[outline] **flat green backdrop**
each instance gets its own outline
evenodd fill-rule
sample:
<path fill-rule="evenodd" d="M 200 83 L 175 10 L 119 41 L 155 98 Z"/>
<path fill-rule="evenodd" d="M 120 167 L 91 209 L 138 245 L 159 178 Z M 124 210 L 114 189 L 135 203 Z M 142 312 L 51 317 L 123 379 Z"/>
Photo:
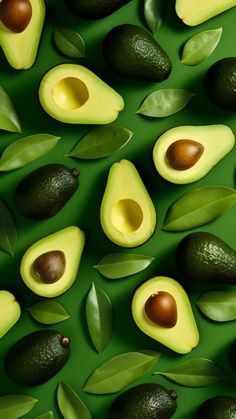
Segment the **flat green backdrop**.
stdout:
<path fill-rule="evenodd" d="M 8 202 L 16 217 L 19 239 L 16 255 L 13 259 L 0 251 L 1 289 L 13 291 L 22 306 L 22 315 L 18 323 L 0 342 L 0 394 L 19 393 L 29 394 L 39 399 L 38 405 L 25 418 L 32 418 L 52 408 L 56 418 L 60 418 L 55 395 L 59 378 L 75 389 L 89 408 L 94 419 L 105 419 L 107 410 L 116 395 L 98 396 L 82 393 L 82 386 L 92 370 L 105 360 L 122 352 L 149 349 L 161 351 L 162 356 L 154 371 L 175 365 L 177 360 L 200 356 L 213 359 L 231 376 L 230 380 L 222 384 L 202 389 L 185 388 L 169 382 L 163 378 L 149 374 L 135 383 L 154 382 L 176 389 L 178 396 L 178 407 L 174 419 L 192 419 L 197 407 L 206 398 L 216 395 L 235 395 L 236 385 L 236 376 L 229 367 L 228 352 L 231 343 L 236 337 L 234 322 L 219 324 L 207 320 L 196 309 L 195 302 L 202 292 L 217 287 L 187 283 L 175 267 L 175 251 L 177 243 L 189 232 L 171 233 L 161 231 L 166 210 L 173 201 L 187 191 L 202 186 L 216 185 L 235 187 L 235 149 L 226 157 L 203 179 L 191 185 L 178 186 L 161 179 L 155 170 L 152 160 L 152 149 L 157 137 L 167 129 L 180 125 L 190 124 L 199 125 L 220 123 L 229 125 L 235 131 L 236 125 L 233 112 L 222 110 L 210 102 L 204 93 L 202 85 L 203 77 L 212 63 L 224 57 L 235 56 L 235 26 L 236 10 L 232 9 L 196 27 L 188 27 L 181 23 L 175 14 L 173 0 L 169 2 L 168 12 L 164 23 L 156 37 L 172 60 L 173 69 L 169 79 L 159 84 L 151 84 L 118 78 L 108 69 L 103 60 L 101 48 L 103 37 L 114 26 L 123 23 L 132 23 L 144 26 L 141 0 L 134 0 L 112 15 L 97 21 L 79 20 L 67 11 L 63 1 L 49 0 L 47 4 L 47 19 L 35 65 L 29 71 L 16 71 L 10 68 L 1 52 L 0 83 L 8 92 L 15 104 L 22 123 L 22 135 L 1 132 L 0 152 L 13 141 L 26 135 L 45 132 L 63 137 L 56 148 L 46 156 L 19 170 L 0 175 L 0 193 Z M 86 232 L 86 242 L 78 278 L 74 286 L 64 295 L 57 299 L 71 315 L 70 319 L 53 327 L 71 337 L 71 357 L 62 371 L 47 383 L 36 388 L 23 388 L 10 382 L 4 371 L 4 358 L 11 345 L 24 335 L 43 328 L 32 320 L 24 309 L 40 299 L 26 288 L 20 278 L 19 271 L 20 258 L 27 247 L 40 238 L 69 225 L 78 225 Z M 73 160 L 64 156 L 90 128 L 89 126 L 72 126 L 60 123 L 47 116 L 40 106 L 37 92 L 40 79 L 49 68 L 60 63 L 77 61 L 68 59 L 56 51 L 51 38 L 52 32 L 57 24 L 76 29 L 84 38 L 87 50 L 86 64 L 124 96 L 125 107 L 117 122 L 135 132 L 133 138 L 125 148 L 108 158 L 92 161 Z M 106 183 L 108 171 L 111 165 L 122 158 L 130 159 L 136 166 L 154 202 L 158 215 L 158 225 L 154 235 L 146 244 L 134 250 L 138 253 L 156 256 L 155 260 L 148 269 L 141 273 L 125 279 L 105 280 L 92 267 L 102 257 L 112 251 L 131 252 L 113 245 L 104 235 L 99 222 L 99 209 Z M 167 275 L 183 283 L 189 293 L 200 332 L 200 344 L 193 352 L 183 357 L 167 349 L 145 335 L 136 327 L 131 317 L 130 304 L 134 289 L 143 281 L 157 275 Z M 28 173 L 45 163 L 61 162 L 71 167 L 78 167 L 81 172 L 79 189 L 63 209 L 51 219 L 40 221 L 31 221 L 20 215 L 14 207 L 13 194 L 17 183 Z M 102 287 L 111 298 L 115 313 L 115 324 L 112 339 L 102 354 L 98 355 L 93 348 L 87 330 L 85 316 L 85 299 L 92 280 Z M 135 113 L 144 98 L 157 88 L 183 88 L 195 92 L 196 96 L 184 110 L 170 117 L 159 119 L 143 117 Z M 199 31 L 223 27 L 223 34 L 219 45 L 212 55 L 200 65 L 193 67 L 181 65 L 179 55 L 184 42 Z M 218 235 L 234 248 L 236 244 L 235 207 L 218 220 L 197 230 L 208 231 Z"/>

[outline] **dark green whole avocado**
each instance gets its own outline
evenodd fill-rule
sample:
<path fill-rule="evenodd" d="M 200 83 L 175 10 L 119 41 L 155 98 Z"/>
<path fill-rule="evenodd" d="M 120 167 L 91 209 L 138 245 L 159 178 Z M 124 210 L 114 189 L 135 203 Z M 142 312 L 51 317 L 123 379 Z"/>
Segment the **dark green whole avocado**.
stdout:
<path fill-rule="evenodd" d="M 188 279 L 200 282 L 221 283 L 236 283 L 236 252 L 225 242 L 214 234 L 203 232 L 196 232 L 188 235 L 182 239 L 177 248 L 177 264 L 181 271 Z"/>
<path fill-rule="evenodd" d="M 236 397 L 224 396 L 215 396 L 203 402 L 202 404 L 197 411 L 195 418 L 198 419 L 236 419 Z"/>
<path fill-rule="evenodd" d="M 211 66 L 207 72 L 204 82 L 205 91 L 209 98 L 217 105 L 226 109 L 234 111 L 236 110 L 236 57 L 230 57 L 228 58 L 224 58 L 218 61 Z"/>
<path fill-rule="evenodd" d="M 172 417 L 177 408 L 176 401 L 177 393 L 172 390 L 168 390 L 162 386 L 154 383 L 146 383 L 134 387 L 124 392 L 113 401 L 108 413 L 108 419 L 168 419 Z"/>
<path fill-rule="evenodd" d="M 229 354 L 229 358 L 230 364 L 233 370 L 236 372 L 236 340 L 234 340 L 230 348 Z"/>
<path fill-rule="evenodd" d="M 124 5 L 132 0 L 65 0 L 66 4 L 73 14 L 79 17 L 89 19 L 99 19 L 111 14 L 117 10 Z"/>
<path fill-rule="evenodd" d="M 105 59 L 110 68 L 119 75 L 151 82 L 161 82 L 169 77 L 171 70 L 171 61 L 167 55 L 149 32 L 135 25 L 129 24 L 123 24 L 113 28 L 105 37 L 103 45 L 103 50 Z"/>
<path fill-rule="evenodd" d="M 23 386 L 36 386 L 46 382 L 62 369 L 69 357 L 70 350 L 69 345 L 70 341 L 69 338 L 62 335 L 58 332 L 53 330 L 44 330 L 34 332 L 23 337 L 11 348 L 7 354 L 5 362 L 5 369 L 7 374 L 12 381 Z"/>
<path fill-rule="evenodd" d="M 32 219 L 44 219 L 52 217 L 54 215 L 63 207 L 78 188 L 78 179 L 79 171 L 76 169 L 72 169 L 67 167 L 62 164 L 48 164 L 37 169 L 25 176 L 18 185 L 15 191 L 15 203 L 18 210 L 25 216 Z"/>

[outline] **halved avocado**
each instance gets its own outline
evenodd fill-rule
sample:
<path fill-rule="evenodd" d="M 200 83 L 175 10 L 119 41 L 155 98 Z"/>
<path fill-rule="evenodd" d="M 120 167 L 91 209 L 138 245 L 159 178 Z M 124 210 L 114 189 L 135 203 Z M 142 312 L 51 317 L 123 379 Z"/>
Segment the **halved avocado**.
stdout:
<path fill-rule="evenodd" d="M 153 153 L 153 160 L 158 173 L 165 179 L 173 183 L 180 184 L 187 184 L 198 180 L 205 176 L 233 147 L 235 143 L 235 137 L 231 129 L 225 125 L 210 125 L 208 126 L 180 126 L 168 130 L 158 138 L 154 146 Z M 181 148 L 181 142 L 186 145 L 178 150 L 178 144 L 175 150 L 175 160 L 179 159 L 183 162 L 183 158 L 185 154 L 189 157 L 191 153 L 190 167 L 186 168 L 181 168 L 181 164 L 177 169 L 176 161 L 173 165 L 174 158 L 172 155 L 172 166 L 168 154 L 169 147 L 178 141 Z M 188 148 L 187 141 L 194 143 L 194 147 Z M 202 150 L 201 153 L 198 152 L 200 146 Z"/>
<path fill-rule="evenodd" d="M 78 272 L 81 257 L 85 242 L 85 233 L 76 226 L 71 226 L 45 237 L 36 242 L 28 248 L 28 249 L 24 254 L 21 261 L 20 270 L 22 278 L 27 287 L 36 294 L 44 297 L 51 298 L 61 295 L 70 288 L 76 279 Z M 38 258 L 48 252 L 54 252 L 57 251 L 63 252 L 65 259 L 65 268 L 61 277 L 56 281 L 51 283 L 43 281 L 35 272 L 34 265 Z"/>
<path fill-rule="evenodd" d="M 189 353 L 192 349 L 198 345 L 199 339 L 199 334 L 188 296 L 182 286 L 176 280 L 163 276 L 157 276 L 145 282 L 138 287 L 134 294 L 132 301 L 132 312 L 133 318 L 137 326 L 146 334 L 152 338 L 176 352 L 182 354 Z M 176 324 L 172 327 L 166 327 L 159 325 L 151 320 L 147 315 L 145 307 L 149 298 L 162 292 L 167 293 L 175 299 L 177 311 L 177 319 Z"/>
<path fill-rule="evenodd" d="M 0 44 L 3 51 L 7 60 L 12 67 L 16 69 L 28 69 L 34 64 L 36 57 L 38 49 L 40 39 L 44 23 L 45 17 L 45 5 L 43 0 L 30 0 L 32 8 L 32 16 L 28 25 L 24 31 L 20 33 L 16 33 L 11 31 L 3 25 L 3 24 L 0 20 Z"/>
<path fill-rule="evenodd" d="M 180 0 L 176 0 L 176 7 L 175 5 L 177 15 L 179 16 L 186 25 L 193 26 L 197 25 L 221 13 L 230 8 L 234 7 L 236 4 L 236 0 Z"/>
<path fill-rule="evenodd" d="M 136 247 L 146 242 L 152 235 L 155 229 L 156 223 L 156 213 L 154 205 L 138 172 L 133 163 L 127 160 L 122 160 L 113 164 L 109 172 L 108 179 L 101 205 L 100 214 L 101 224 L 104 232 L 111 241 L 120 246 L 127 247 Z"/>

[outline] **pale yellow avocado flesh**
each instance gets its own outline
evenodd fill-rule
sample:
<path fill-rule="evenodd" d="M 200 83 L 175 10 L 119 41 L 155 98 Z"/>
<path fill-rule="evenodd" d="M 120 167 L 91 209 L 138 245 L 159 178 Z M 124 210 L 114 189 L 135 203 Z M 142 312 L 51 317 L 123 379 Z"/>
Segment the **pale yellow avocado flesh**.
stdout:
<path fill-rule="evenodd" d="M 185 24 L 190 26 L 194 26 L 199 24 L 235 6 L 236 6 L 236 0 L 176 0 L 176 13 Z"/>
<path fill-rule="evenodd" d="M 113 164 L 109 172 L 108 179 L 101 205 L 100 214 L 101 224 L 104 232 L 111 241 L 120 246 L 127 247 L 136 247 L 146 242 L 152 235 L 156 226 L 156 213 L 155 208 L 142 180 L 133 163 L 127 160 L 123 160 Z"/>
<path fill-rule="evenodd" d="M 34 64 L 38 50 L 39 43 L 44 23 L 45 17 L 45 6 L 43 0 L 30 0 L 32 7 L 32 16 L 30 21 L 28 25 L 24 31 L 20 33 L 15 33 L 7 29 L 0 21 L 0 44 L 3 51 L 7 60 L 12 67 L 16 69 L 29 69 Z"/>
<path fill-rule="evenodd" d="M 16 300 L 13 294 L 7 291 L 1 290 L 0 291 L 0 338 L 2 338 L 14 325 L 18 320 L 20 316 L 21 312 L 20 306 L 18 302 Z"/>
<path fill-rule="evenodd" d="M 119 113 L 124 107 L 124 102 L 122 97 L 113 89 L 109 86 L 90 70 L 83 66 L 74 64 L 63 64 L 54 67 L 45 74 L 40 84 L 39 91 L 39 96 L 40 102 L 45 111 L 52 117 L 62 122 L 74 124 L 107 124 L 113 121 L 117 118 Z"/>
<path fill-rule="evenodd" d="M 207 126 L 181 126 L 173 128 L 167 131 L 158 138 L 154 146 L 153 153 L 153 160 L 157 171 L 163 178 L 173 183 L 180 184 L 187 184 L 198 180 L 205 176 L 226 154 L 228 154 L 235 144 L 235 138 L 233 132 L 228 126 L 222 125 L 211 125 Z M 202 144 L 204 148 L 203 154 L 193 167 L 186 170 L 179 170 L 172 168 L 166 157 L 166 153 L 169 146 L 176 141 L 186 139 L 193 140 Z"/>
<path fill-rule="evenodd" d="M 174 279 L 163 276 L 158 276 L 147 281 L 137 288 L 132 300 L 132 313 L 134 321 L 141 331 L 149 336 L 177 353 L 184 354 L 188 353 L 199 344 L 199 334 L 188 296 L 182 286 L 176 281 Z M 157 325 L 148 318 L 145 312 L 145 304 L 150 296 L 159 291 L 167 292 L 173 296 L 176 302 L 177 308 L 177 322 L 175 326 L 171 328 L 165 328 Z"/>
<path fill-rule="evenodd" d="M 71 226 L 43 238 L 31 245 L 24 254 L 21 261 L 20 270 L 22 278 L 27 287 L 36 294 L 44 297 L 51 298 L 61 295 L 70 288 L 76 279 L 85 242 L 85 233 L 76 226 Z M 54 250 L 59 250 L 65 253 L 66 265 L 64 273 L 58 281 L 50 284 L 44 283 L 34 275 L 32 267 L 36 258 L 42 254 Z"/>

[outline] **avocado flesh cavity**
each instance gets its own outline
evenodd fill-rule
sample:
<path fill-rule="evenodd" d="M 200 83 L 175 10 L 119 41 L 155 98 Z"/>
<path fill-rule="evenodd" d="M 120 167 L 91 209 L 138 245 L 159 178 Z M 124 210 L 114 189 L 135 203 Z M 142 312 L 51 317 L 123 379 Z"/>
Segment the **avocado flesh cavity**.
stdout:
<path fill-rule="evenodd" d="M 193 26 L 197 25 L 235 6 L 236 2 L 235 0 L 180 0 L 176 0 L 176 4 L 175 6 L 177 14 L 180 18 L 186 25 Z"/>
<path fill-rule="evenodd" d="M 203 402 L 199 409 L 197 411 L 196 415 L 196 419 L 234 419 L 236 416 L 236 399 L 235 397 L 225 396 L 215 396 Z"/>
<path fill-rule="evenodd" d="M 61 295 L 71 287 L 75 281 L 78 273 L 80 261 L 85 243 L 85 233 L 76 226 L 71 226 L 56 232 L 56 233 L 47 236 L 31 245 L 22 257 L 20 268 L 21 276 L 27 287 L 36 294 L 44 297 L 51 298 Z M 56 283 L 46 283 L 39 280 L 34 274 L 32 268 L 34 262 L 36 258 L 46 252 L 60 249 L 65 255 L 66 262 L 64 274 L 62 276 Z"/>
<path fill-rule="evenodd" d="M 235 144 L 235 136 L 231 129 L 225 125 L 210 125 L 208 126 L 180 126 L 168 130 L 157 139 L 153 149 L 153 160 L 157 171 L 163 178 L 173 183 L 180 184 L 185 184 L 195 182 L 203 177 L 227 154 L 228 154 Z M 169 146 L 177 140 L 183 140 L 185 139 L 192 140 L 201 144 L 204 148 L 203 154 L 201 156 L 194 166 L 186 170 L 179 170 L 172 168 L 166 157 L 166 154 Z"/>
<path fill-rule="evenodd" d="M 52 117 L 62 122 L 73 124 L 107 124 L 113 121 L 117 118 L 119 113 L 124 107 L 124 102 L 122 97 L 113 89 L 109 86 L 90 70 L 83 66 L 74 64 L 61 64 L 50 69 L 44 76 L 41 81 L 39 89 L 39 99 L 42 106 L 47 113 Z"/>
<path fill-rule="evenodd" d="M 82 18 L 93 19 L 99 19 L 111 14 L 117 10 L 124 5 L 132 0 L 66 0 L 66 3 L 70 9 L 72 13 Z"/>
<path fill-rule="evenodd" d="M 184 354 L 189 352 L 198 345 L 199 339 L 199 334 L 188 296 L 181 285 L 173 279 L 162 276 L 157 276 L 143 283 L 136 290 L 132 300 L 132 312 L 133 318 L 137 326 L 146 334 L 157 341 L 178 353 Z M 177 307 L 177 322 L 175 326 L 171 328 L 166 328 L 159 326 L 151 321 L 145 313 L 145 304 L 150 296 L 159 291 L 168 292 L 175 299 Z"/>
<path fill-rule="evenodd" d="M 32 16 L 30 21 L 28 25 L 24 31 L 20 33 L 15 33 L 7 29 L 0 21 L 0 44 L 3 51 L 7 60 L 12 67 L 16 69 L 28 69 L 34 64 L 36 57 L 39 45 L 41 35 L 45 18 L 45 6 L 43 0 L 30 0 L 32 8 Z"/>
<path fill-rule="evenodd" d="M 140 245 L 147 241 L 152 235 L 155 229 L 156 223 L 156 211 L 151 199 L 135 167 L 129 160 L 123 160 L 113 164 L 109 172 L 108 179 L 101 205 L 100 214 L 101 224 L 104 232 L 111 241 L 120 246 L 127 247 L 135 247 Z"/>
<path fill-rule="evenodd" d="M 1 289 L 0 294 L 0 339 L 11 329 L 18 320 L 20 316 L 21 312 L 20 306 L 16 300 L 15 299 L 14 295 L 7 291 Z"/>

